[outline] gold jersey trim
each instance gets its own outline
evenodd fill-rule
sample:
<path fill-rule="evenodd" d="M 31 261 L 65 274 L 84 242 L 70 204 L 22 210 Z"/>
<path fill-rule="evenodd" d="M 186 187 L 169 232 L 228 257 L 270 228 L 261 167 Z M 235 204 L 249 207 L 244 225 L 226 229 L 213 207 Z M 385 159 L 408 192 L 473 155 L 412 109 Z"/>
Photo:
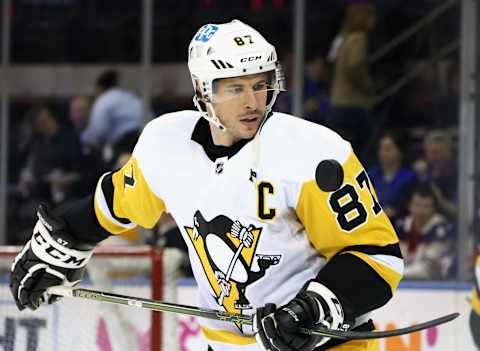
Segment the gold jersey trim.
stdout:
<path fill-rule="evenodd" d="M 480 314 L 480 298 L 477 291 L 475 287 L 474 287 L 472 292 L 472 296 L 471 301 L 472 308 L 479 316 Z"/>
<path fill-rule="evenodd" d="M 255 338 L 251 337 L 241 336 L 233 332 L 225 330 L 216 330 L 205 327 L 202 327 L 202 331 L 207 339 L 213 341 L 223 343 L 239 345 L 246 345 L 255 344 L 256 342 Z"/>
<path fill-rule="evenodd" d="M 105 216 L 100 208 L 100 206 L 98 203 L 97 199 L 95 197 L 94 204 L 94 208 L 97 219 L 102 227 L 107 231 L 112 234 L 120 234 L 128 230 L 130 229 L 118 225 L 114 223 Z M 97 191 L 99 191 L 98 188 Z"/>

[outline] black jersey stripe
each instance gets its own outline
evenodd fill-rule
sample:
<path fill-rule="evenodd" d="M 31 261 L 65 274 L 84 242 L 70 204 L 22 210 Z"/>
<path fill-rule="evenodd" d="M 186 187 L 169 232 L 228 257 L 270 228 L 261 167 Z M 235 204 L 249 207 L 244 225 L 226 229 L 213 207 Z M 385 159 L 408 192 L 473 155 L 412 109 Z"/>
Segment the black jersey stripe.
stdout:
<path fill-rule="evenodd" d="M 112 174 L 114 173 L 109 173 L 103 177 L 101 184 L 101 189 L 105 198 L 109 211 L 111 216 L 119 222 L 125 225 L 131 224 L 131 223 L 128 219 L 119 217 L 115 215 L 114 208 L 113 203 L 114 205 L 114 187 L 112 179 Z"/>
<path fill-rule="evenodd" d="M 328 287 L 339 299 L 342 304 L 346 318 L 355 318 L 382 306 L 392 298 L 392 291 L 390 285 L 367 263 L 358 257 L 348 253 L 340 255 L 335 255 L 317 275 L 316 280 Z"/>

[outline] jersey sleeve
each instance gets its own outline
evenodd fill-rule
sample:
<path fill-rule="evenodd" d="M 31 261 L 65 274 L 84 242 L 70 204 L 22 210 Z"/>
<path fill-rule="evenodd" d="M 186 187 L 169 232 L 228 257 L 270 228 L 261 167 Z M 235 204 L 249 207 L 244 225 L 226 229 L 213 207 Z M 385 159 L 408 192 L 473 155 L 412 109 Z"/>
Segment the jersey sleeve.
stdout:
<path fill-rule="evenodd" d="M 114 172 L 105 174 L 101 177 L 97 185 L 94 198 L 94 204 L 95 214 L 101 226 L 107 231 L 113 234 L 119 234 L 132 229 L 137 225 L 147 228 L 153 227 L 157 222 L 161 215 L 165 210 L 165 203 L 153 192 L 144 175 L 137 159 L 134 154 L 126 164 L 120 169 Z"/>
<path fill-rule="evenodd" d="M 302 184 L 296 210 L 297 215 L 304 226 L 310 241 L 319 253 L 326 258 L 327 264 L 316 277 L 340 295 L 344 297 L 344 301 L 349 301 L 351 314 L 359 315 L 379 307 L 388 301 L 395 291 L 401 279 L 403 271 L 403 261 L 395 231 L 388 218 L 380 206 L 373 187 L 366 172 L 352 150 L 350 152 L 342 166 L 344 173 L 344 182 L 338 190 L 328 193 L 320 190 L 314 179 L 306 181 Z"/>

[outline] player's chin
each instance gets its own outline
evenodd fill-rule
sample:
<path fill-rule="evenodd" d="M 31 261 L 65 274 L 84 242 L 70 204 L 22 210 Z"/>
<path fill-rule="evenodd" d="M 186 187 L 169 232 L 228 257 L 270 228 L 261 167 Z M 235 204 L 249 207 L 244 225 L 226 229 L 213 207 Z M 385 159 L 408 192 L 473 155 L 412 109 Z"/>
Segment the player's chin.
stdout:
<path fill-rule="evenodd" d="M 253 137 L 256 133 L 258 129 L 260 124 L 259 120 L 255 120 L 257 121 L 247 122 L 240 122 L 240 125 L 239 130 L 242 135 L 243 138 L 249 138 Z"/>
<path fill-rule="evenodd" d="M 254 137 L 258 128 L 259 127 L 255 128 L 242 129 L 239 134 L 241 139 L 250 139 Z"/>

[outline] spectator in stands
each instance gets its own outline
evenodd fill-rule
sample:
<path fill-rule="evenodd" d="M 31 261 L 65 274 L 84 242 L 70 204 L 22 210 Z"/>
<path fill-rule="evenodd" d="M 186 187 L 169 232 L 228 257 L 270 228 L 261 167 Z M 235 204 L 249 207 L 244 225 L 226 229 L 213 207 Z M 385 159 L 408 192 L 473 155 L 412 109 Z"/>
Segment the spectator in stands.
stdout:
<path fill-rule="evenodd" d="M 96 83 L 96 97 L 88 124 L 82 135 L 83 142 L 96 148 L 103 151 L 104 159 L 107 162 L 112 162 L 122 153 L 131 151 L 137 140 L 142 124 L 142 119 L 146 110 L 140 98 L 118 87 L 118 72 L 110 70 L 100 75 Z"/>
<path fill-rule="evenodd" d="M 83 96 L 75 96 L 70 100 L 69 109 L 69 117 L 73 127 L 78 133 L 82 133 L 86 127 L 88 123 L 90 111 L 90 103 L 87 97 Z"/>
<path fill-rule="evenodd" d="M 330 69 L 322 55 L 317 53 L 307 62 L 304 80 L 304 95 L 305 99 L 304 106 L 304 117 L 309 120 L 316 123 L 325 123 L 326 115 L 329 104 L 329 96 L 328 96 L 330 76 Z"/>
<path fill-rule="evenodd" d="M 328 124 L 352 143 L 357 153 L 362 156 L 367 146 L 371 132 L 370 121 L 370 110 L 373 103 L 374 85 L 368 69 L 367 51 L 369 33 L 374 29 L 376 21 L 375 6 L 366 0 L 352 0 L 346 11 L 346 15 L 342 29 L 333 42 L 328 56 L 330 61 L 334 64 L 334 70 L 331 91 L 331 105 L 328 117 Z"/>
<path fill-rule="evenodd" d="M 23 244 L 36 219 L 33 213 L 39 202 L 44 202 L 57 205 L 67 199 L 70 188 L 69 174 L 77 171 L 80 166 L 81 154 L 80 140 L 73 130 L 60 124 L 56 116 L 45 106 L 35 106 L 26 115 L 31 131 L 29 139 L 25 144 L 25 160 L 22 164 L 18 182 L 18 192 L 9 198 L 11 208 L 15 208 L 9 219 L 12 224 L 9 228 L 13 231 L 9 235 L 9 244 Z"/>
<path fill-rule="evenodd" d="M 442 215 L 438 211 L 436 205 L 435 197 L 431 188 L 427 185 L 421 185 L 413 191 L 410 201 L 409 208 L 409 213 L 405 218 L 401 219 L 396 222 L 396 227 L 405 264 L 404 277 L 412 279 L 437 279 L 448 278 L 454 259 L 453 249 L 454 239 L 453 237 L 454 233 L 452 224 Z"/>
<path fill-rule="evenodd" d="M 71 199 L 75 199 L 87 195 L 92 186 L 94 186 L 98 178 L 105 170 L 99 157 L 97 152 L 89 145 L 82 142 L 82 157 L 79 161 L 80 166 L 77 171 L 64 176 L 64 181 L 68 180 L 70 182 L 68 198 Z M 86 128 L 89 121 L 91 106 L 89 99 L 84 96 L 75 96 L 70 100 L 69 107 L 69 118 L 71 123 L 79 138 L 81 138 L 83 132 Z"/>
<path fill-rule="evenodd" d="M 452 139 L 449 133 L 443 130 L 433 130 L 425 136 L 423 147 L 424 149 L 424 156 L 414 162 L 414 169 L 417 174 L 419 181 L 430 185 L 435 196 L 439 207 L 440 212 L 452 219 L 456 218 L 457 210 L 457 163 L 454 156 L 454 149 Z"/>
<path fill-rule="evenodd" d="M 330 75 L 330 68 L 320 54 L 316 52 L 306 63 L 303 79 L 304 99 L 304 118 L 316 123 L 324 123 L 329 104 L 329 98 L 328 94 Z M 293 70 L 293 54 L 289 51 L 282 55 L 281 62 L 285 75 L 287 86 L 287 90 L 277 97 L 276 107 L 277 112 L 292 113 L 293 105 Z"/>
<path fill-rule="evenodd" d="M 60 124 L 56 116 L 46 106 L 39 106 L 32 109 L 29 114 L 31 120 L 33 132 L 33 137 L 30 144 L 26 163 L 21 173 L 19 184 L 19 189 L 25 197 L 31 196 L 54 203 L 58 203 L 64 200 L 69 181 L 65 177 L 69 172 L 78 170 L 81 157 L 81 147 L 79 139 L 73 130 Z"/>
<path fill-rule="evenodd" d="M 398 216 L 403 215 L 409 193 L 416 180 L 415 173 L 410 169 L 402 165 L 403 157 L 403 140 L 401 135 L 392 131 L 388 131 L 383 134 L 379 140 L 377 158 L 378 156 L 378 165 L 371 168 L 368 172 L 370 178 L 375 188 L 379 200 L 384 210 L 393 222 Z"/>

